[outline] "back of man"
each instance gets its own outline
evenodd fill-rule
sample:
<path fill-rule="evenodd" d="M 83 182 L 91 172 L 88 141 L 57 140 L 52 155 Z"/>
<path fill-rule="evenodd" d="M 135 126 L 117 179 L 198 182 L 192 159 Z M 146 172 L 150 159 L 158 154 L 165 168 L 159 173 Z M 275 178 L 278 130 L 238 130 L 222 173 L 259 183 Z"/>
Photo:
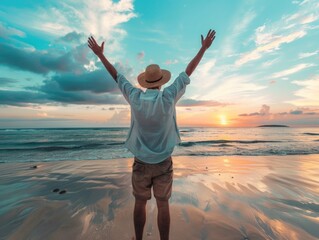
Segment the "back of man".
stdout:
<path fill-rule="evenodd" d="M 119 73 L 103 54 L 104 48 L 104 41 L 100 47 L 92 36 L 88 40 L 88 45 L 99 58 L 112 77 L 117 83 L 121 91 L 131 107 L 131 124 L 129 133 L 125 145 L 135 156 L 134 160 L 132 177 L 133 195 L 135 196 L 134 217 L 135 236 L 137 240 L 141 240 L 143 236 L 143 231 L 146 219 L 146 201 L 151 198 L 151 189 L 153 188 L 154 196 L 156 199 L 158 210 L 158 215 L 157 220 L 161 240 L 169 240 L 170 221 L 169 206 L 168 201 L 171 195 L 172 190 L 173 168 L 171 155 L 175 145 L 181 141 L 177 127 L 175 105 L 182 95 L 185 93 L 186 85 L 190 83 L 189 77 L 196 68 L 203 56 L 205 52 L 211 45 L 215 37 L 215 31 L 209 30 L 205 38 L 201 34 L 201 40 L 202 46 L 196 55 L 187 66 L 186 70 L 180 74 L 172 84 L 161 92 L 160 90 L 161 86 L 168 82 L 171 76 L 169 71 L 161 69 L 155 64 L 148 66 L 145 71 L 138 76 L 138 81 L 141 86 L 147 89 L 144 93 L 141 89 L 136 88 Z"/>
<path fill-rule="evenodd" d="M 142 239 L 143 230 L 146 218 L 145 208 L 147 200 L 151 199 L 151 188 L 153 192 L 158 208 L 158 225 L 161 239 L 168 239 L 170 222 L 169 207 L 168 201 L 171 196 L 173 179 L 173 164 L 171 156 L 174 149 L 175 145 L 181 141 L 176 121 L 176 113 L 175 106 L 177 102 L 185 92 L 187 86 L 190 82 L 188 75 L 183 71 L 170 86 L 160 92 L 160 87 L 170 79 L 170 73 L 166 70 L 161 69 L 158 65 L 152 64 L 147 67 L 145 72 L 139 75 L 138 80 L 141 86 L 147 88 L 145 92 L 135 87 L 120 74 L 117 77 L 117 82 L 120 89 L 131 107 L 131 124 L 129 133 L 125 145 L 135 156 L 132 168 L 132 180 L 133 194 L 135 198 L 134 216 L 135 234 L 137 239 Z"/>
<path fill-rule="evenodd" d="M 119 73 L 117 79 L 118 85 L 124 96 L 131 106 L 131 126 L 125 145 L 140 161 L 151 164 L 159 163 L 168 158 L 172 153 L 176 144 L 181 141 L 176 121 L 176 114 L 175 105 L 182 95 L 185 93 L 186 87 L 191 81 L 185 72 L 182 72 L 170 86 L 161 91 L 158 89 L 152 89 L 148 88 L 145 92 L 137 88 L 135 88 Z M 150 69 L 152 70 L 157 69 L 160 73 L 167 70 L 160 69 L 158 65 L 152 64 L 146 68 L 145 74 Z M 162 81 L 158 81 L 156 85 L 150 85 L 160 87 L 162 83 L 169 80 L 170 74 L 167 79 L 161 79 Z M 140 84 L 144 85 L 143 81 L 147 81 L 140 78 Z"/>
<path fill-rule="evenodd" d="M 144 162 L 149 163 L 157 163 L 163 161 L 169 155 L 173 148 L 179 141 L 178 135 L 176 133 L 177 128 L 174 122 L 175 112 L 175 107 L 173 101 L 164 95 L 161 91 L 153 89 L 147 89 L 145 93 L 141 93 L 135 100 L 131 105 L 132 130 L 127 147 L 133 148 L 136 153 L 135 156 Z"/>

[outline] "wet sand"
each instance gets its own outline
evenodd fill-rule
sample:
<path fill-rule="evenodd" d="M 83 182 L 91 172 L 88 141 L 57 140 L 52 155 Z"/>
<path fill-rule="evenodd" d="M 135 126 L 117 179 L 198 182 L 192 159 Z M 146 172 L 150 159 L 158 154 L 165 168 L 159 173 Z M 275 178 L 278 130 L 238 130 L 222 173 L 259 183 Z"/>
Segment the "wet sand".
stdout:
<path fill-rule="evenodd" d="M 301 239 L 310 240 L 319 238 L 319 155 L 304 155 L 302 156 L 271 156 L 249 157 L 245 156 L 205 157 L 174 157 L 174 175 L 173 194 L 170 200 L 171 222 L 170 239 L 199 239 L 203 240 L 222 239 L 249 239 L 253 240 L 264 239 Z M 68 161 L 41 163 L 0 163 L 0 239 L 131 239 L 133 235 L 133 209 L 134 199 L 131 193 L 131 173 L 132 159 L 116 159 L 118 160 L 78 161 Z M 156 203 L 153 197 L 147 204 L 147 221 L 145 227 L 145 239 L 159 239 L 156 220 L 157 214 Z M 34 164 L 38 168 L 31 168 Z"/>

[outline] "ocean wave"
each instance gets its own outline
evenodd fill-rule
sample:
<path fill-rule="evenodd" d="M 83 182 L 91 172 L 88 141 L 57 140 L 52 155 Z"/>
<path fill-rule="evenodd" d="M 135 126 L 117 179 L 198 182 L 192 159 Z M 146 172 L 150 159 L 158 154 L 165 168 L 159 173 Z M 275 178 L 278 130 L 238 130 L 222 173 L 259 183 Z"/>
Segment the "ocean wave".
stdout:
<path fill-rule="evenodd" d="M 125 142 L 114 142 L 112 143 L 108 143 L 105 145 L 124 145 Z"/>
<path fill-rule="evenodd" d="M 76 140 L 57 141 L 36 141 L 16 142 L 11 142 L 1 143 L 1 145 L 6 146 L 10 145 L 15 146 L 41 146 L 45 145 L 56 146 L 78 146 L 83 145 L 98 144 L 102 144 L 113 145 L 125 143 L 122 141 L 103 140 L 105 139 L 97 140 L 93 139 L 91 140 L 80 140 L 74 141 Z"/>
<path fill-rule="evenodd" d="M 53 129 L 0 129 L 0 161 L 6 162 L 52 161 L 65 160 L 114 159 L 129 157 L 133 155 L 123 146 L 128 128 L 55 128 Z M 233 155 L 250 156 L 264 156 L 298 155 L 319 154 L 319 131 L 315 128 L 300 129 L 296 128 L 285 129 L 285 132 L 278 132 L 280 129 L 262 129 L 262 131 L 256 128 L 248 129 L 216 129 L 187 127 L 181 129 L 182 135 L 184 141 L 175 147 L 174 155 L 195 156 L 229 156 Z"/>
<path fill-rule="evenodd" d="M 196 130 L 192 129 L 180 129 L 179 132 L 182 133 L 194 132 Z"/>
<path fill-rule="evenodd" d="M 179 146 L 186 147 L 188 147 L 196 145 L 200 145 L 215 144 L 227 144 L 224 146 L 232 146 L 230 145 L 226 145 L 229 143 L 249 144 L 264 143 L 272 143 L 281 142 L 283 141 L 261 140 L 208 140 L 204 141 L 193 141 L 183 142 L 179 143 Z"/>
<path fill-rule="evenodd" d="M 230 144 L 224 143 L 216 145 L 213 146 L 220 147 L 231 147 L 235 146 Z"/>
<path fill-rule="evenodd" d="M 26 148 L 22 148 L 24 147 L 18 148 L 4 148 L 0 149 L 0 152 L 4 152 L 9 151 L 7 152 L 18 151 L 40 151 L 49 152 L 54 151 L 73 150 L 93 149 L 109 148 L 106 146 L 122 145 L 125 143 L 123 142 L 110 142 L 108 143 L 92 143 L 80 145 L 71 145 L 49 146 L 45 146 Z"/>
<path fill-rule="evenodd" d="M 175 156 L 277 156 L 296 155 L 304 155 L 319 154 L 319 151 L 304 151 L 300 150 L 302 151 L 292 151 L 294 152 L 286 151 L 252 151 L 232 152 L 223 152 L 219 151 L 213 152 L 193 152 L 178 154 L 179 153 L 172 155 Z"/>
<path fill-rule="evenodd" d="M 94 131 L 99 130 L 114 131 L 118 131 L 125 130 L 126 131 L 130 128 L 126 127 L 110 127 L 112 128 L 104 127 L 99 127 L 95 128 L 10 128 L 4 129 L 6 128 L 0 128 L 0 131 L 8 132 L 12 132 L 16 131 L 16 132 L 41 131 L 67 131 L 71 130 L 75 131 L 77 130 L 81 131 L 92 130 Z"/>
<path fill-rule="evenodd" d="M 306 135 L 319 136 L 319 133 L 305 132 L 307 133 L 302 133 Z"/>
<path fill-rule="evenodd" d="M 6 145 L 19 146 L 25 146 L 30 147 L 34 146 L 34 147 L 38 146 L 38 147 L 46 145 L 55 146 L 80 145 L 84 144 L 86 142 L 84 141 L 76 141 L 71 140 L 67 141 L 34 141 L 16 142 L 11 142 L 1 143 L 1 145 L 6 146 Z"/>
<path fill-rule="evenodd" d="M 7 152 L 14 151 L 42 151 L 47 152 L 56 151 L 71 150 L 84 149 L 88 149 L 97 148 L 100 144 L 99 145 L 95 144 L 87 144 L 89 145 L 73 146 L 48 146 L 29 148 L 14 148 L 0 149 L 1 152 L 9 151 Z"/>
<path fill-rule="evenodd" d="M 12 129 L 8 128 L 10 129 L 0 129 L 2 131 L 8 132 L 19 131 L 36 131 L 38 130 L 33 128 L 19 129 Z"/>

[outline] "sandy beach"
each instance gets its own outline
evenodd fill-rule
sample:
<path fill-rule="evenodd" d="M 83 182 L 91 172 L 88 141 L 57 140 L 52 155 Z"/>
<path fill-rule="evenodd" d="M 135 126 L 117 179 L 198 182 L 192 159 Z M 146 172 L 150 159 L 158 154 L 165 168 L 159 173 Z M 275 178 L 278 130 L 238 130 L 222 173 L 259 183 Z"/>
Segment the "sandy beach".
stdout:
<path fill-rule="evenodd" d="M 265 156 L 255 157 L 243 156 L 194 157 L 188 156 L 174 157 L 174 177 L 173 192 L 171 200 L 171 239 L 255 239 L 301 239 L 310 240 L 319 238 L 319 155 L 304 155 L 302 156 Z M 117 159 L 117 160 L 71 161 L 28 163 L 0 163 L 0 239 L 131 239 L 133 232 L 132 214 L 134 199 L 131 193 L 131 173 L 132 159 Z M 159 239 L 156 220 L 157 213 L 154 197 L 147 204 L 147 221 L 145 227 L 145 239 Z M 31 168 L 34 164 L 38 168 Z"/>

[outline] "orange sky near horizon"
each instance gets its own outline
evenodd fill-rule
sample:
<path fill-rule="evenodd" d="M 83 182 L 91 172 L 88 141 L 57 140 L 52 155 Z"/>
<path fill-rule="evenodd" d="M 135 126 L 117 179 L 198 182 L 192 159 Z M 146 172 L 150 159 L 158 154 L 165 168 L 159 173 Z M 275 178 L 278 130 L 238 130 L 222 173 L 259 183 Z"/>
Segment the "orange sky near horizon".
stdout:
<path fill-rule="evenodd" d="M 28 108 L 19 109 L 19 112 L 15 112 L 15 117 L 23 117 L 31 120 L 35 118 L 40 119 L 69 119 L 69 121 L 63 123 L 66 128 L 71 126 L 78 127 L 92 127 L 96 126 L 103 127 L 114 127 L 118 126 L 125 127 L 129 127 L 130 121 L 130 110 L 128 105 L 121 105 L 114 108 L 100 107 L 94 106 L 73 106 L 72 108 L 67 106 L 47 106 L 39 111 L 38 109 Z M 294 127 L 293 122 L 299 121 L 304 121 L 304 117 L 302 116 L 290 114 L 276 114 L 268 113 L 263 115 L 239 116 L 235 112 L 230 109 L 223 108 L 219 109 L 215 108 L 204 108 L 200 107 L 194 110 L 188 107 L 177 107 L 177 122 L 180 127 L 253 127 L 265 124 L 282 124 Z M 296 125 L 299 127 L 316 127 L 311 125 Z M 10 114 L 6 116 L 10 119 Z"/>

